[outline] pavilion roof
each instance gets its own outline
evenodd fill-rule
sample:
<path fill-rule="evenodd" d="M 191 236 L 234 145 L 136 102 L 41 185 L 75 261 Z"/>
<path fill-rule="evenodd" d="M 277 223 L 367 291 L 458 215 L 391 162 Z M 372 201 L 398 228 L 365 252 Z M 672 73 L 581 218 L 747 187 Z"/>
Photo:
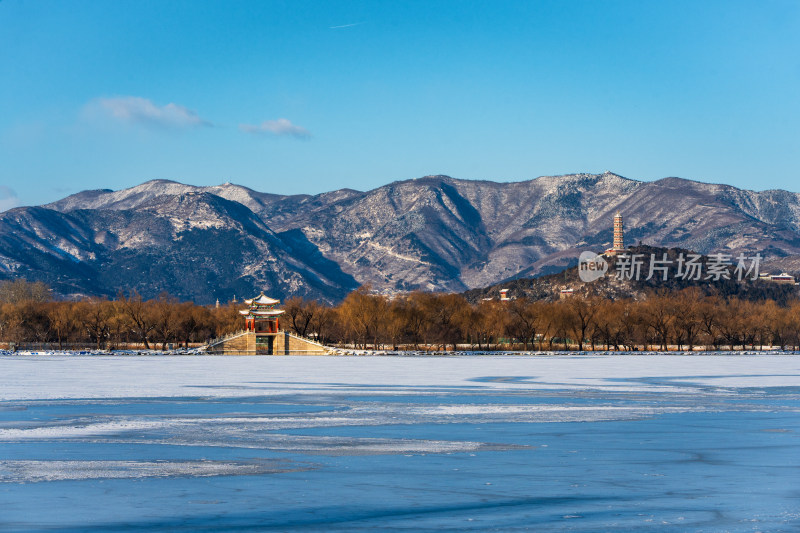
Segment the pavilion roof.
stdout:
<path fill-rule="evenodd" d="M 274 305 L 280 302 L 275 299 L 267 297 L 262 292 L 259 296 L 251 299 L 245 300 L 244 303 L 248 305 Z"/>

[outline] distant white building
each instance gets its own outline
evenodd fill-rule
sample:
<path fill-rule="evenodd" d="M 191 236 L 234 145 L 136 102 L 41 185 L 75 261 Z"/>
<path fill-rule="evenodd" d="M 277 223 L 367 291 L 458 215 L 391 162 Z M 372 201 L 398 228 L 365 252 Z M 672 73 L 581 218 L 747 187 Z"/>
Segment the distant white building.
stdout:
<path fill-rule="evenodd" d="M 762 273 L 759 275 L 759 279 L 772 282 L 786 284 L 796 284 L 797 282 L 796 277 L 785 272 L 780 274 L 774 274 Z"/>
<path fill-rule="evenodd" d="M 794 276 L 790 275 L 787 273 L 780 273 L 782 274 L 774 275 L 770 276 L 771 281 L 779 283 L 791 284 L 795 284 L 796 280 Z"/>

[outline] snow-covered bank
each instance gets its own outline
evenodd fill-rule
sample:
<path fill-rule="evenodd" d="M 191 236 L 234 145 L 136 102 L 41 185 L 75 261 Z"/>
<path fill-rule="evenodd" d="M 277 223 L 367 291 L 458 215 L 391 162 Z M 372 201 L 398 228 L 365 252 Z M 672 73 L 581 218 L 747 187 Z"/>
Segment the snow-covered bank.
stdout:
<path fill-rule="evenodd" d="M 486 390 L 577 389 L 598 389 L 610 391 L 655 390 L 686 390 L 701 387 L 739 388 L 800 386 L 800 357 L 789 355 L 609 355 L 410 357 L 317 357 L 133 356 L 69 356 L 65 355 L 31 356 L 0 356 L 0 401 L 69 398 L 172 397 L 232 397 L 308 393 L 402 393 L 434 388 L 465 388 Z"/>

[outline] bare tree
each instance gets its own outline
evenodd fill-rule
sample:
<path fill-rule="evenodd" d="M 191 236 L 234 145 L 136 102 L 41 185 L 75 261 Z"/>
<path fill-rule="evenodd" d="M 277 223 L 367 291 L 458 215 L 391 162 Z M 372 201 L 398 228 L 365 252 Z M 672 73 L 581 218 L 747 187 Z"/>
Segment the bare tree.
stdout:
<path fill-rule="evenodd" d="M 744 348 L 745 341 L 744 339 L 745 317 L 743 316 L 741 304 L 738 299 L 732 299 L 725 302 L 722 307 L 719 319 L 719 329 L 722 336 L 731 349 L 735 349 L 735 346 L 740 345 Z"/>
<path fill-rule="evenodd" d="M 213 334 L 213 326 L 210 312 L 208 308 L 201 306 L 197 306 L 188 302 L 180 303 L 178 312 L 179 318 L 177 332 L 178 338 L 182 340 L 184 347 L 188 348 L 190 342 L 197 342 L 201 339 L 207 339 Z"/>
<path fill-rule="evenodd" d="M 593 324 L 595 314 L 597 310 L 597 300 L 576 294 L 567 300 L 564 306 L 565 316 L 567 323 L 567 328 L 573 336 L 578 344 L 578 349 L 582 351 L 589 332 Z"/>
<path fill-rule="evenodd" d="M 144 344 L 146 349 L 150 349 L 149 336 L 157 326 L 157 318 L 152 309 L 152 306 L 145 302 L 137 292 L 133 291 L 127 298 L 124 294 L 120 294 L 118 299 L 121 303 L 123 312 L 130 319 L 133 331 Z"/>
<path fill-rule="evenodd" d="M 366 348 L 369 340 L 373 340 L 373 346 L 377 348 L 379 338 L 384 321 L 388 314 L 388 305 L 384 296 L 369 294 L 370 286 L 364 286 L 348 294 L 338 309 L 340 319 L 345 329 L 352 337 L 354 342 L 361 341 L 362 348 Z"/>
<path fill-rule="evenodd" d="M 215 325 L 214 332 L 214 337 L 221 337 L 244 329 L 243 319 L 240 313 L 240 309 L 234 302 L 229 302 L 228 304 L 211 310 L 212 319 Z"/>
<path fill-rule="evenodd" d="M 408 297 L 398 300 L 398 307 L 397 312 L 401 314 L 404 326 L 405 335 L 409 341 L 413 343 L 415 349 L 419 348 L 419 344 L 426 341 L 425 336 L 427 329 L 427 319 L 424 304 L 425 296 L 420 292 L 413 292 Z"/>
<path fill-rule="evenodd" d="M 673 317 L 670 312 L 671 303 L 670 299 L 664 291 L 660 291 L 655 293 L 650 294 L 642 305 L 642 316 L 646 325 L 653 333 L 653 338 L 659 343 L 660 349 L 665 351 L 668 349 L 669 339 L 672 327 Z"/>
<path fill-rule="evenodd" d="M 450 343 L 455 351 L 458 341 L 462 338 L 457 316 L 468 304 L 462 296 L 455 294 L 428 294 L 423 301 L 423 308 L 425 312 L 428 329 L 429 338 L 445 349 Z"/>
<path fill-rule="evenodd" d="M 693 350 L 701 331 L 702 325 L 701 308 L 702 296 L 698 288 L 694 287 L 690 287 L 680 291 L 673 297 L 673 302 L 668 311 L 671 316 L 671 320 L 674 327 L 678 348 L 682 349 L 683 344 L 687 344 L 689 351 Z"/>
<path fill-rule="evenodd" d="M 76 326 L 74 306 L 73 302 L 49 302 L 46 306 L 46 312 L 49 319 L 50 329 L 55 336 L 59 346 L 59 349 L 63 349 L 63 343 L 72 333 Z"/>
<path fill-rule="evenodd" d="M 103 344 L 107 341 L 109 332 L 109 324 L 114 312 L 113 305 L 107 300 L 96 298 L 92 298 L 75 303 L 75 310 L 76 316 L 84 331 L 88 333 L 89 337 L 95 344 L 98 350 L 103 348 Z"/>
<path fill-rule="evenodd" d="M 14 304 L 24 302 L 33 302 L 38 303 L 45 302 L 51 299 L 51 292 L 49 286 L 42 282 L 29 282 L 23 278 L 19 278 L 14 280 L 0 281 L 0 303 L 10 303 Z"/>
<path fill-rule="evenodd" d="M 517 339 L 523 343 L 524 349 L 526 351 L 533 347 L 539 332 L 540 322 L 544 309 L 544 305 L 540 302 L 532 301 L 526 298 L 521 298 L 508 302 L 507 309 L 509 317 L 506 326 L 506 330 L 509 335 Z"/>
<path fill-rule="evenodd" d="M 718 296 L 711 296 L 705 298 L 700 304 L 698 312 L 700 318 L 702 331 L 706 335 L 707 344 L 710 343 L 718 351 L 721 340 L 720 337 L 720 317 L 723 303 Z"/>
<path fill-rule="evenodd" d="M 162 292 L 155 301 L 150 302 L 151 311 L 154 316 L 155 323 L 153 331 L 161 342 L 162 346 L 161 350 L 166 350 L 168 343 L 176 338 L 180 325 L 179 303 L 177 299 L 168 295 L 167 293 Z"/>

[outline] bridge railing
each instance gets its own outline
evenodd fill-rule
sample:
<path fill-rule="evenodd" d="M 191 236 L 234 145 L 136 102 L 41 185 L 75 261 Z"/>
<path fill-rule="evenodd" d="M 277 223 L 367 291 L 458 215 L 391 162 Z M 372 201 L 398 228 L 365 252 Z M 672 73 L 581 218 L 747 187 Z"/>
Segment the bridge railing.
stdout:
<path fill-rule="evenodd" d="M 211 340 L 203 346 L 198 349 L 202 350 L 207 349 L 244 335 L 249 332 L 246 330 L 239 330 L 239 331 L 220 337 Z"/>
<path fill-rule="evenodd" d="M 296 339 L 300 340 L 328 349 L 329 347 L 324 345 L 317 340 L 302 336 L 291 332 L 287 330 L 285 333 L 292 337 L 296 338 Z"/>

